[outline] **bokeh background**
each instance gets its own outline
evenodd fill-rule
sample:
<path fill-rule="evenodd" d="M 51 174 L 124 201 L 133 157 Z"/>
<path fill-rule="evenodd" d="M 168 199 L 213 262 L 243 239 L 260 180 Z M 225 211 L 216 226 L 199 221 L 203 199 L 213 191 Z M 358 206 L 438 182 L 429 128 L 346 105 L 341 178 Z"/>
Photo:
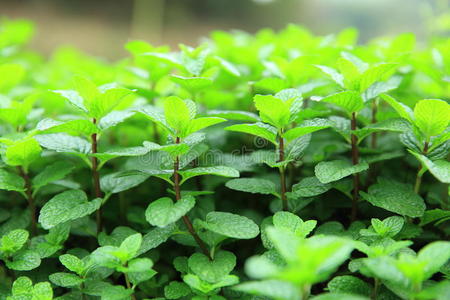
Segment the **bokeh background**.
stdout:
<path fill-rule="evenodd" d="M 123 46 L 124 42 L 134 39 L 144 39 L 156 45 L 163 44 L 176 45 L 180 43 L 195 45 L 212 30 L 231 30 L 236 29 L 254 32 L 262 28 L 280 29 L 290 23 L 303 24 L 317 34 L 331 34 L 350 26 L 358 28 L 360 32 L 360 41 L 363 42 L 376 36 L 391 35 L 403 32 L 414 32 L 418 37 L 419 42 L 424 41 L 433 34 L 448 34 L 450 26 L 449 7 L 449 0 L 0 0 L 0 16 L 11 18 L 25 18 L 36 22 L 37 33 L 31 46 L 45 54 L 49 54 L 61 45 L 73 45 L 90 54 L 115 59 L 126 55 Z"/>

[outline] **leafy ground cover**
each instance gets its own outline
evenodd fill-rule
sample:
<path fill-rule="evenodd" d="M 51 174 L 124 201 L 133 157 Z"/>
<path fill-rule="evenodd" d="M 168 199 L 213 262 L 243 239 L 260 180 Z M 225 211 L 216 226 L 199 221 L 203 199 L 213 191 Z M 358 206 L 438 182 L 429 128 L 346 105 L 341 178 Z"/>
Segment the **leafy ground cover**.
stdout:
<path fill-rule="evenodd" d="M 284 300 L 317 299 L 450 299 L 450 287 L 449 122 L 450 40 L 437 37 L 420 47 L 412 34 L 376 39 L 365 44 L 357 43 L 357 31 L 351 28 L 331 36 L 316 36 L 304 28 L 292 25 L 278 32 L 264 29 L 253 35 L 242 32 L 214 32 L 196 48 L 181 45 L 176 49 L 154 46 L 142 41 L 132 41 L 124 45 L 130 56 L 110 63 L 65 46 L 46 59 L 26 46 L 34 32 L 30 22 L 5 20 L 0 25 L 0 299 L 16 300 L 123 299 L 280 299 Z"/>

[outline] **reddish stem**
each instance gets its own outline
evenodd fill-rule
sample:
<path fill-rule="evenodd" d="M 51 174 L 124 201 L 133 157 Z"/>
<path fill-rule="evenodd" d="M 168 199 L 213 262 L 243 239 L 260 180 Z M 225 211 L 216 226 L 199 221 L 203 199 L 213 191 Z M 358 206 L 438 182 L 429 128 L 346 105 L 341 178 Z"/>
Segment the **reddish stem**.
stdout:
<path fill-rule="evenodd" d="M 91 160 L 92 168 L 91 166 L 94 192 L 94 197 L 97 198 L 101 198 L 103 197 L 102 192 L 100 186 L 100 176 L 98 170 L 98 161 L 97 157 L 93 156 L 91 156 Z M 102 230 L 103 225 L 102 222 L 102 212 L 101 207 L 97 210 L 96 214 L 97 234 L 99 234 Z M 97 147 L 98 145 L 97 134 L 95 133 L 91 135 L 92 148 L 91 149 L 92 154 L 94 154 L 98 153 Z M 98 122 L 95 118 L 92 121 L 94 125 Z"/>
<path fill-rule="evenodd" d="M 288 211 L 288 204 L 286 196 L 286 190 L 287 192 L 286 184 L 285 167 L 283 166 L 279 168 L 280 172 L 280 177 L 281 193 L 282 207 L 283 211 Z M 285 158 L 284 147 L 284 140 L 280 135 L 279 142 L 279 162 L 283 162 Z"/>
<path fill-rule="evenodd" d="M 354 175 L 353 173 L 353 193 L 352 202 L 351 221 L 355 221 L 357 216 L 357 205 L 359 194 L 359 190 L 360 180 L 359 173 L 355 173 Z M 352 133 L 351 136 L 351 144 L 352 164 L 356 166 L 359 162 L 359 152 L 357 142 L 358 144 L 358 140 L 356 135 Z M 352 131 L 356 130 L 357 127 L 356 114 L 355 112 L 352 113 L 351 124 L 351 129 Z"/>
<path fill-rule="evenodd" d="M 182 218 L 184 223 L 186 226 L 189 232 L 192 236 L 202 251 L 204 255 L 208 257 L 210 261 L 212 258 L 209 252 L 207 247 L 203 241 L 198 235 L 195 230 L 190 219 L 186 214 Z M 175 159 L 174 164 L 174 172 L 173 176 L 174 182 L 174 186 L 176 201 L 179 201 L 181 198 L 180 177 L 179 172 L 179 158 L 178 155 Z M 176 144 L 179 144 L 181 141 L 179 137 L 176 137 Z"/>
<path fill-rule="evenodd" d="M 31 232 L 32 236 L 36 236 L 37 232 L 37 224 L 36 211 L 36 207 L 33 195 L 31 181 L 28 174 L 27 173 L 23 168 L 24 167 L 19 166 L 18 168 L 17 166 L 20 176 L 24 179 L 25 185 L 25 192 L 30 212 L 31 220 Z"/>

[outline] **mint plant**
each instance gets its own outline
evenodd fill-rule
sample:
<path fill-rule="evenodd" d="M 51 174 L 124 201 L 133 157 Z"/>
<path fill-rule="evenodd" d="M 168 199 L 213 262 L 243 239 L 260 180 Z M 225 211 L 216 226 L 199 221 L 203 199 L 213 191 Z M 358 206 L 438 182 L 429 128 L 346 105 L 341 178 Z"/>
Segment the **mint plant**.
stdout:
<path fill-rule="evenodd" d="M 34 27 L 29 21 L 2 19 L 0 23 L 0 299 L 63 300 L 124 300 L 145 299 L 244 300 L 271 299 L 282 300 L 331 299 L 365 300 L 369 299 L 448 300 L 450 288 L 449 142 L 448 38 L 434 36 L 417 48 L 413 33 L 359 42 L 356 28 L 345 29 L 333 35 L 317 36 L 304 27 L 290 25 L 278 31 L 265 29 L 255 33 L 215 31 L 198 46 L 179 45 L 175 48 L 131 40 L 124 45 L 130 57 L 113 62 L 93 57 L 74 48 L 61 48 L 45 58 L 28 46 Z"/>
<path fill-rule="evenodd" d="M 268 191 L 280 198 L 283 210 L 289 210 L 287 197 L 286 166 L 297 157 L 306 147 L 308 143 L 307 138 L 309 138 L 308 134 L 326 128 L 330 126 L 326 120 L 318 119 L 307 121 L 296 127 L 288 129 L 297 119 L 301 109 L 302 101 L 301 93 L 294 89 L 286 89 L 274 95 L 256 95 L 254 98 L 255 105 L 258 110 L 261 121 L 253 124 L 243 124 L 233 125 L 226 128 L 228 130 L 242 132 L 258 136 L 267 140 L 276 146 L 276 156 L 269 156 L 267 160 L 263 159 L 266 164 L 273 168 L 279 168 L 281 192 L 277 193 L 273 190 Z M 237 179 L 228 183 L 227 186 L 233 189 L 266 194 L 262 182 L 252 182 L 245 179 Z"/>

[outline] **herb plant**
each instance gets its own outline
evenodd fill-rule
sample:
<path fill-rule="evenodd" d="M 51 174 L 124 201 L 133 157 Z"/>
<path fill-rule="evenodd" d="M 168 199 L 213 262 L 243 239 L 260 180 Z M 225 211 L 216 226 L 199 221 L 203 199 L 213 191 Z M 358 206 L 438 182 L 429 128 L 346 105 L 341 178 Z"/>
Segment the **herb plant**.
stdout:
<path fill-rule="evenodd" d="M 450 115 L 448 80 L 449 39 L 436 37 L 420 48 L 411 33 L 357 44 L 357 30 L 347 29 L 332 36 L 316 36 L 303 27 L 291 25 L 280 31 L 262 30 L 255 34 L 215 31 L 198 47 L 181 45 L 176 49 L 133 40 L 124 45 L 130 56 L 116 62 L 105 62 L 74 49 L 60 48 L 48 59 L 30 50 L 28 44 L 33 34 L 33 25 L 27 21 L 4 19 L 0 23 L 0 299 L 64 300 L 187 299 L 203 300 L 248 299 L 304 300 L 309 299 L 378 299 L 450 299 L 449 123 Z"/>

